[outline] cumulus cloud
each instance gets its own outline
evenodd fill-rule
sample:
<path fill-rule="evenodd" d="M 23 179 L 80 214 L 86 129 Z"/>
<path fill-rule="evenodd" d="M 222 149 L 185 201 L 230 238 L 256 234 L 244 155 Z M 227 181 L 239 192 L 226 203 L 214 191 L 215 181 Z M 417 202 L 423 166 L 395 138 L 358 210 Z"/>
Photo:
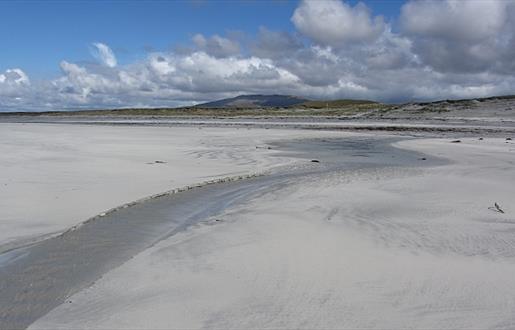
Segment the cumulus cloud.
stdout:
<path fill-rule="evenodd" d="M 19 67 L 0 72 L 0 110 L 74 108 L 92 108 L 134 106 L 173 106 L 186 105 L 245 93 L 290 94 L 314 98 L 360 98 L 391 102 L 512 94 L 515 83 L 515 1 L 410 1 L 403 6 L 399 15 L 399 30 L 395 29 L 380 16 L 374 17 L 364 4 L 350 5 L 340 0 L 330 1 L 302 1 L 292 15 L 291 20 L 297 30 L 292 32 L 276 31 L 261 26 L 254 40 L 197 34 L 192 39 L 194 48 L 170 51 L 151 51 L 144 58 L 129 64 L 117 65 L 116 58 L 108 45 L 97 43 L 93 45 L 93 54 L 100 61 L 74 63 L 64 60 L 60 63 L 61 75 L 55 79 L 31 80 Z"/>
<path fill-rule="evenodd" d="M 22 70 L 18 68 L 6 69 L 3 73 L 0 73 L 0 96 L 7 100 L 9 98 L 15 99 L 19 99 L 30 87 L 31 83 L 29 78 L 26 73 Z M 2 103 L 0 98 L 0 105 Z"/>
<path fill-rule="evenodd" d="M 371 41 L 378 37 L 384 29 L 384 23 L 383 18 L 379 16 L 372 18 L 369 10 L 362 2 L 353 7 L 339 0 L 304 0 L 295 11 L 291 19 L 297 29 L 316 43 L 328 46 L 339 47 L 349 43 Z"/>
<path fill-rule="evenodd" d="M 265 27 L 260 27 L 257 38 L 251 47 L 252 53 L 258 57 L 271 58 L 273 59 L 288 55 L 303 48 L 302 42 L 296 37 L 284 31 L 274 31 L 270 30 Z"/>
<path fill-rule="evenodd" d="M 162 83 L 184 91 L 199 93 L 242 92 L 248 90 L 261 90 L 285 87 L 294 82 L 296 77 L 284 69 L 276 67 L 271 60 L 256 57 L 242 58 L 231 57 L 225 58 L 219 58 L 200 51 L 188 55 L 166 54 L 153 54 L 149 60 L 149 68 L 154 77 Z"/>
<path fill-rule="evenodd" d="M 3 108 L 19 110 L 24 108 L 22 106 L 25 101 L 26 102 L 31 100 L 26 98 L 30 91 L 31 85 L 31 81 L 25 72 L 18 68 L 6 69 L 3 73 L 0 73 L 0 112 Z"/>
<path fill-rule="evenodd" d="M 507 67 L 500 63 L 513 55 L 515 18 L 515 2 L 502 0 L 480 1 L 444 0 L 446 1 L 410 1 L 402 7 L 400 19 L 403 32 L 413 40 L 413 52 L 419 56 L 423 62 L 440 72 L 454 72 L 469 73 L 500 69 L 499 73 L 503 71 L 513 73 L 513 67 L 506 71 Z"/>
<path fill-rule="evenodd" d="M 65 61 L 61 61 L 60 67 L 64 74 L 64 76 L 59 79 L 53 81 L 54 85 L 58 88 L 58 92 L 71 97 L 76 101 L 80 103 L 87 103 L 91 94 L 106 94 L 116 92 L 116 82 L 103 75 L 89 72 L 84 68 L 76 64 Z"/>
<path fill-rule="evenodd" d="M 410 1 L 402 7 L 401 14 L 401 21 L 406 32 L 413 34 L 430 37 L 449 39 L 460 42 L 479 42 L 492 37 L 497 37 L 499 31 L 505 22 L 506 18 L 506 7 L 510 5 L 510 1 L 476 1 L 447 0 L 443 1 Z"/>
<path fill-rule="evenodd" d="M 14 68 L 12 69 L 8 69 L 3 73 L 0 74 L 0 84 L 7 85 L 15 86 L 30 85 L 30 81 L 28 77 L 24 71 L 18 68 Z"/>
<path fill-rule="evenodd" d="M 110 47 L 105 44 L 101 43 L 93 43 L 93 48 L 94 46 L 92 53 L 95 58 L 96 58 L 104 65 L 111 68 L 116 67 L 117 63 L 117 60 L 114 53 L 111 49 Z"/>
<path fill-rule="evenodd" d="M 193 41 L 198 49 L 203 51 L 210 55 L 217 57 L 227 57 L 236 55 L 240 53 L 240 48 L 239 44 L 235 41 L 216 35 L 206 38 L 201 34 L 197 34 L 193 37 Z"/>

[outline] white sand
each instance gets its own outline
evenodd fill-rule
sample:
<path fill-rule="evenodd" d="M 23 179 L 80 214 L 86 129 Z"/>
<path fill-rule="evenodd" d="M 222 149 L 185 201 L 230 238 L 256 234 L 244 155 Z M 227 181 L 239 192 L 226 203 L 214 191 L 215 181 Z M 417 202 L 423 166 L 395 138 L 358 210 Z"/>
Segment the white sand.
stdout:
<path fill-rule="evenodd" d="M 171 189 L 222 177 L 260 172 L 293 161 L 288 158 L 271 157 L 276 151 L 264 148 L 266 141 L 291 137 L 334 135 L 330 133 L 284 130 L 193 128 L 137 127 L 122 127 L 83 125 L 26 124 L 0 124 L 0 250 L 38 236 L 61 231 L 116 206 Z M 157 160 L 166 164 L 147 164 Z"/>
<path fill-rule="evenodd" d="M 324 328 L 515 328 L 515 308 L 515 206 L 515 145 L 499 139 L 476 140 L 462 139 L 464 143 L 452 144 L 447 140 L 403 141 L 399 146 L 453 159 L 453 164 L 433 168 L 368 170 L 341 175 L 329 175 L 321 180 L 306 180 L 227 211 L 222 222 L 205 222 L 162 242 L 107 274 L 93 286 L 71 297 L 70 302 L 60 306 L 34 324 L 33 329 L 53 328 Z M 488 209 L 495 202 L 505 209 L 505 215 Z"/>

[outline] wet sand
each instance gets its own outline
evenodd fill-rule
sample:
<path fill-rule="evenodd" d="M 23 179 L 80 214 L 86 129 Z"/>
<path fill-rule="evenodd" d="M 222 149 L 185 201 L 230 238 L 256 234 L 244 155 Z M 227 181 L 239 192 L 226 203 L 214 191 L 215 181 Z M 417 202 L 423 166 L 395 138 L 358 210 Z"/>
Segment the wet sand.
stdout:
<path fill-rule="evenodd" d="M 89 286 L 109 270 L 121 265 L 135 255 L 160 241 L 176 234 L 199 222 L 213 217 L 236 205 L 252 200 L 288 186 L 302 178 L 316 179 L 323 174 L 367 168 L 377 168 L 393 166 L 417 166 L 442 164 L 441 159 L 391 147 L 392 139 L 354 137 L 356 138 L 300 140 L 279 142 L 274 145 L 285 155 L 305 159 L 300 165 L 284 168 L 264 176 L 223 183 L 216 183 L 173 194 L 158 197 L 93 219 L 56 237 L 4 254 L 0 269 L 0 328 L 24 328 L 60 304 L 65 303 L 70 296 Z M 316 158 L 320 163 L 310 162 Z"/>
<path fill-rule="evenodd" d="M 120 266 L 106 273 L 91 286 L 75 294 L 31 325 L 30 329 L 213 328 L 294 328 L 315 329 L 346 328 L 402 328 L 441 329 L 514 328 L 515 288 L 515 244 L 512 200 L 515 176 L 515 145 L 511 140 L 487 138 L 481 140 L 477 138 L 443 139 L 407 139 L 393 143 L 396 147 L 418 152 L 413 158 L 398 157 L 408 166 L 360 166 L 331 171 L 332 161 L 319 154 L 320 163 L 311 163 L 313 148 L 290 148 L 285 152 L 309 158 L 291 170 L 315 170 L 320 172 L 292 177 L 288 182 L 239 200 L 215 215 L 188 227 L 144 250 Z M 364 161 L 379 157 L 378 163 L 388 163 L 389 149 L 385 153 L 358 140 L 337 146 L 316 140 L 314 150 L 333 149 L 332 155 L 346 149 L 353 151 L 353 158 Z M 434 157 L 440 157 L 450 161 L 433 163 Z M 505 213 L 495 211 L 494 202 L 498 203 Z"/>

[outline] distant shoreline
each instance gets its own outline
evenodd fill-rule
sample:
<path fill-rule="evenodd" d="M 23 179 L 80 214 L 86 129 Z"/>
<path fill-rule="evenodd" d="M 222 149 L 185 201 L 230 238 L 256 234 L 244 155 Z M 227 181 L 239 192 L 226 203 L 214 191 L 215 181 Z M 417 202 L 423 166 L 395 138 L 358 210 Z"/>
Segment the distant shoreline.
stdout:
<path fill-rule="evenodd" d="M 168 127 L 216 127 L 281 129 L 299 129 L 333 131 L 374 132 L 383 132 L 395 134 L 413 134 L 419 136 L 431 136 L 435 134 L 446 136 L 462 135 L 469 136 L 484 135 L 488 136 L 505 137 L 515 135 L 515 119 L 461 118 L 421 118 L 410 120 L 403 118 L 391 118 L 380 120 L 376 119 L 344 118 L 339 119 L 328 117 L 319 118 L 302 116 L 296 117 L 233 117 L 229 118 L 217 117 L 158 117 L 154 116 L 122 117 L 94 116 L 74 116 L 64 117 L 45 116 L 35 117 L 15 116 L 0 118 L 0 123 L 21 123 L 84 125 L 117 126 L 145 126 Z"/>

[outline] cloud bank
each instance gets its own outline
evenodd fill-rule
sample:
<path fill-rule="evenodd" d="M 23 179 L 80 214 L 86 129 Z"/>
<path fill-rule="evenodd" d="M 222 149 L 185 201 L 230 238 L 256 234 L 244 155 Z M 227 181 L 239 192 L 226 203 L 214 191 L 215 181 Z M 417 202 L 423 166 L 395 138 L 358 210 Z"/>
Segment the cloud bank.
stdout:
<path fill-rule="evenodd" d="M 474 97 L 515 93 L 515 1 L 478 1 L 447 0 L 437 1 L 409 1 L 403 5 L 397 21 L 389 23 L 383 16 L 375 15 L 363 2 L 353 6 L 340 0 L 301 1 L 290 18 L 296 32 L 275 31 L 261 26 L 255 38 L 245 39 L 229 36 L 194 34 L 190 46 L 178 51 L 152 52 L 142 60 L 118 66 L 115 54 L 106 43 L 95 43 L 91 45 L 92 54 L 99 62 L 87 65 L 65 61 L 60 62 L 61 76 L 53 80 L 32 81 L 21 68 L 11 68 L 0 74 L 0 110 L 46 110 L 50 109 L 143 106 L 180 106 L 245 93 L 283 93 L 315 98 L 363 98 L 389 102 Z"/>

